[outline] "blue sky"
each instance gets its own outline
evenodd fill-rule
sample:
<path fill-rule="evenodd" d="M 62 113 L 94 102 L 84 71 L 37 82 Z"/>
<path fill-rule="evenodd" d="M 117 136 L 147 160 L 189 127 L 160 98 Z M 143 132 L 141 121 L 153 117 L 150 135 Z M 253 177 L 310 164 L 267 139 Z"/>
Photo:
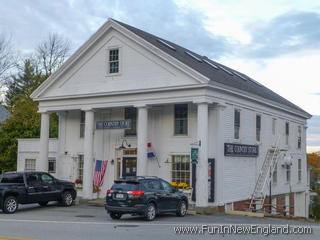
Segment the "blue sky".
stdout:
<path fill-rule="evenodd" d="M 318 68 L 320 60 L 320 1 L 316 0 L 303 1 L 299 0 L 203 0 L 97 0 L 9 0 L 0 7 L 0 32 L 10 36 L 14 43 L 15 48 L 24 53 L 30 53 L 41 40 L 47 38 L 48 34 L 53 32 L 58 33 L 68 38 L 73 42 L 74 48 L 78 47 L 87 39 L 110 17 L 114 18 L 174 42 L 209 57 L 246 74 L 260 82 L 315 116 L 309 121 L 308 136 L 308 146 L 320 149 L 320 86 L 318 78 Z"/>

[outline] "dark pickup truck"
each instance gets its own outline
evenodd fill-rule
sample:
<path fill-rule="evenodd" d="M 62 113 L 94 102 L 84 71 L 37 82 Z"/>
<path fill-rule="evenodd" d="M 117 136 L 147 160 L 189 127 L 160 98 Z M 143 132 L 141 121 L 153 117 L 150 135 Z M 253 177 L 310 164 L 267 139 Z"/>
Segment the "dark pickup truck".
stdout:
<path fill-rule="evenodd" d="M 3 174 L 0 183 L 0 206 L 4 213 L 14 213 L 18 208 L 18 204 L 24 204 L 37 203 L 42 206 L 46 206 L 49 201 L 59 201 L 62 205 L 67 206 L 71 206 L 77 194 L 73 183 L 65 181 L 59 180 L 55 178 L 49 174 L 44 172 L 8 172 Z"/>

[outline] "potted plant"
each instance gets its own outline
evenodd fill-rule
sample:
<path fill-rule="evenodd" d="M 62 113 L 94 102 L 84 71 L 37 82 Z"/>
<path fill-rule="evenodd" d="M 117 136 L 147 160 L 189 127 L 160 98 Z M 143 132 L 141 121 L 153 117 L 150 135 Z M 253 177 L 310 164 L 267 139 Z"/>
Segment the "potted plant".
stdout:
<path fill-rule="evenodd" d="M 77 189 L 82 189 L 82 187 L 83 181 L 80 179 L 76 179 L 75 182 L 74 182 Z"/>

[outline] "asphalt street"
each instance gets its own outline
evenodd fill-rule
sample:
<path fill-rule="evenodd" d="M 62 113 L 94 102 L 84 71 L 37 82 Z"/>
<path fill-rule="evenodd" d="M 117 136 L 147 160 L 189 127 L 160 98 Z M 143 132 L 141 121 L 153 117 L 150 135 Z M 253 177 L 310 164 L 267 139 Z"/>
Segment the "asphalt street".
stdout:
<path fill-rule="evenodd" d="M 188 215 L 182 218 L 171 215 L 167 215 L 159 216 L 154 222 L 147 222 L 140 217 L 124 216 L 119 220 L 112 220 L 107 214 L 103 207 L 88 206 L 84 205 L 74 206 L 67 208 L 52 204 L 46 207 L 42 207 L 36 205 L 20 206 L 17 213 L 11 215 L 7 215 L 0 212 L 0 239 L 39 239 L 43 240 L 72 239 L 124 239 L 128 240 L 145 239 L 163 239 L 167 240 L 172 239 L 300 239 L 320 239 L 320 226 L 319 224 L 281 219 L 261 218 L 256 218 L 226 215 L 224 214 L 209 216 L 203 215 L 198 215 L 194 216 Z M 310 226 L 312 229 L 312 234 L 300 235 L 270 235 L 267 237 L 263 235 L 233 234 L 228 235 L 203 233 L 199 234 L 178 234 L 174 232 L 175 228 L 180 226 L 189 227 L 206 225 L 210 226 L 229 225 L 229 224 L 246 225 L 253 225 L 257 224 L 263 226 L 270 224 L 277 226 L 289 224 L 291 226 Z"/>

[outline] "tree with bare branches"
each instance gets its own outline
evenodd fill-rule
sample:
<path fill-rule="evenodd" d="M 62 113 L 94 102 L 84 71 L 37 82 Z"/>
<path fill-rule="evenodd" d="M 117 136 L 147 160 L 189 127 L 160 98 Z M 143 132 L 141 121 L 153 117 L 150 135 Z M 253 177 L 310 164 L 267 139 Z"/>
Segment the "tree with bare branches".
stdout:
<path fill-rule="evenodd" d="M 9 39 L 4 36 L 4 35 L 0 33 L 0 84 L 6 77 L 9 69 L 10 69 L 14 66 L 13 63 L 14 65 L 12 50 L 11 45 Z"/>
<path fill-rule="evenodd" d="M 36 50 L 36 54 L 39 60 L 39 63 L 44 75 L 49 76 L 57 70 L 64 62 L 69 55 L 71 49 L 69 40 L 68 40 L 57 34 L 54 33 L 49 35 L 48 39 L 47 39 L 39 44 Z"/>

